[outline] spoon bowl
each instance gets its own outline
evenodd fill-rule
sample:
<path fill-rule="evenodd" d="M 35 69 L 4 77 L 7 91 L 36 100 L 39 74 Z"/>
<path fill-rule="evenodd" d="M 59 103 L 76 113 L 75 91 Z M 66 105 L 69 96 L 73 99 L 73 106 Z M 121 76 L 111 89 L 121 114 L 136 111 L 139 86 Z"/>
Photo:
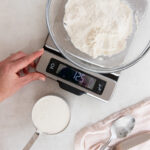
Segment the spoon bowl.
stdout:
<path fill-rule="evenodd" d="M 120 117 L 122 118 L 118 119 L 115 121 L 114 122 L 112 125 L 111 130 L 111 134 L 113 138 L 123 138 L 127 136 L 133 129 L 135 125 L 135 119 L 131 116 L 127 116 L 123 117 Z"/>

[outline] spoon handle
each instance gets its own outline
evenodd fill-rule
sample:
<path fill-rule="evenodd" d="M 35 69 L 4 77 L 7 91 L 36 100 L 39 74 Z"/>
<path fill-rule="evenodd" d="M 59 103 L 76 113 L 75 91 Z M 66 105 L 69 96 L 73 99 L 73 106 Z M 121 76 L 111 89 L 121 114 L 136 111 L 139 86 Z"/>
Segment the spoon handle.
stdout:
<path fill-rule="evenodd" d="M 98 150 L 105 150 L 107 148 L 110 143 L 112 139 L 111 138 Z"/>

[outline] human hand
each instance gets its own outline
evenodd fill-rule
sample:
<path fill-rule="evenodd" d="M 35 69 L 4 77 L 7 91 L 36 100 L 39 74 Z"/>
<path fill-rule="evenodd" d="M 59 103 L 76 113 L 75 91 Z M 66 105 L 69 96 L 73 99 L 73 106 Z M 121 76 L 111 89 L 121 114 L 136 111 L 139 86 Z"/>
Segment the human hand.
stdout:
<path fill-rule="evenodd" d="M 40 50 L 35 52 L 29 55 L 25 54 L 26 53 L 20 52 L 16 53 L 5 59 L 4 61 L 0 62 L 0 101 L 1 101 L 7 98 L 12 95 L 16 92 L 21 88 L 27 84 L 35 80 L 40 80 L 45 81 L 45 76 L 42 74 L 35 72 L 28 72 L 28 67 L 31 66 L 33 67 L 34 65 L 34 61 L 42 55 L 44 51 L 43 49 Z M 25 76 L 20 76 L 19 73 L 22 69 L 25 74 L 23 75 Z"/>

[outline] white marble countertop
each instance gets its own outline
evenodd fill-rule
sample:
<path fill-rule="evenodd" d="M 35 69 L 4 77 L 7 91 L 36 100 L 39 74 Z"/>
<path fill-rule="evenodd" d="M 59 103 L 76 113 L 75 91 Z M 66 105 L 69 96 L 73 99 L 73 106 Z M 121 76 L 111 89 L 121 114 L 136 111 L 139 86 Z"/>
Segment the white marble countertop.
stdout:
<path fill-rule="evenodd" d="M 0 104 L 0 150 L 21 150 L 30 138 L 35 130 L 32 123 L 31 118 L 31 113 L 32 107 L 37 100 L 41 97 L 50 94 L 56 94 L 61 96 L 65 98 L 68 102 L 71 108 L 72 118 L 69 127 L 63 132 L 58 135 L 52 136 L 41 135 L 37 141 L 32 148 L 32 150 L 73 150 L 74 137 L 77 132 L 83 127 L 90 124 L 102 119 L 103 118 L 112 113 L 130 105 L 138 102 L 145 98 L 150 96 L 150 53 L 143 59 L 143 60 L 133 67 L 123 72 L 122 73 L 113 96 L 110 102 L 106 104 L 91 97 L 84 95 L 79 97 L 74 95 L 59 88 L 58 84 L 54 81 L 49 79 L 44 83 L 40 81 L 37 81 L 25 87 L 13 96 L 8 99 Z M 1 0 L 0 9 L 0 60 L 4 59 L 7 56 L 16 51 L 21 50 L 28 53 L 40 48 L 43 46 L 48 32 L 45 22 L 45 10 L 46 0 L 28 0 L 24 1 L 20 0 Z"/>

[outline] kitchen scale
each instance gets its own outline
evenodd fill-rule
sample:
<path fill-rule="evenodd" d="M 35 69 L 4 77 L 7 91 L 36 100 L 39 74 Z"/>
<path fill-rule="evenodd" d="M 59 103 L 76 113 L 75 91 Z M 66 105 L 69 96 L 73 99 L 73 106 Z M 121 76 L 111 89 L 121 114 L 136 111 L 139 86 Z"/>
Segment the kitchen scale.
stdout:
<path fill-rule="evenodd" d="M 81 95 L 86 94 L 96 98 L 105 102 L 109 101 L 111 97 L 119 77 L 120 73 L 102 74 L 95 73 L 86 71 L 76 66 L 66 59 L 64 57 L 59 51 L 56 47 L 50 35 L 48 35 L 44 49 L 45 50 L 43 55 L 40 59 L 38 64 L 36 70 L 41 73 L 52 79 L 56 80 L 59 84 L 60 87 L 65 90 L 77 95 Z"/>

